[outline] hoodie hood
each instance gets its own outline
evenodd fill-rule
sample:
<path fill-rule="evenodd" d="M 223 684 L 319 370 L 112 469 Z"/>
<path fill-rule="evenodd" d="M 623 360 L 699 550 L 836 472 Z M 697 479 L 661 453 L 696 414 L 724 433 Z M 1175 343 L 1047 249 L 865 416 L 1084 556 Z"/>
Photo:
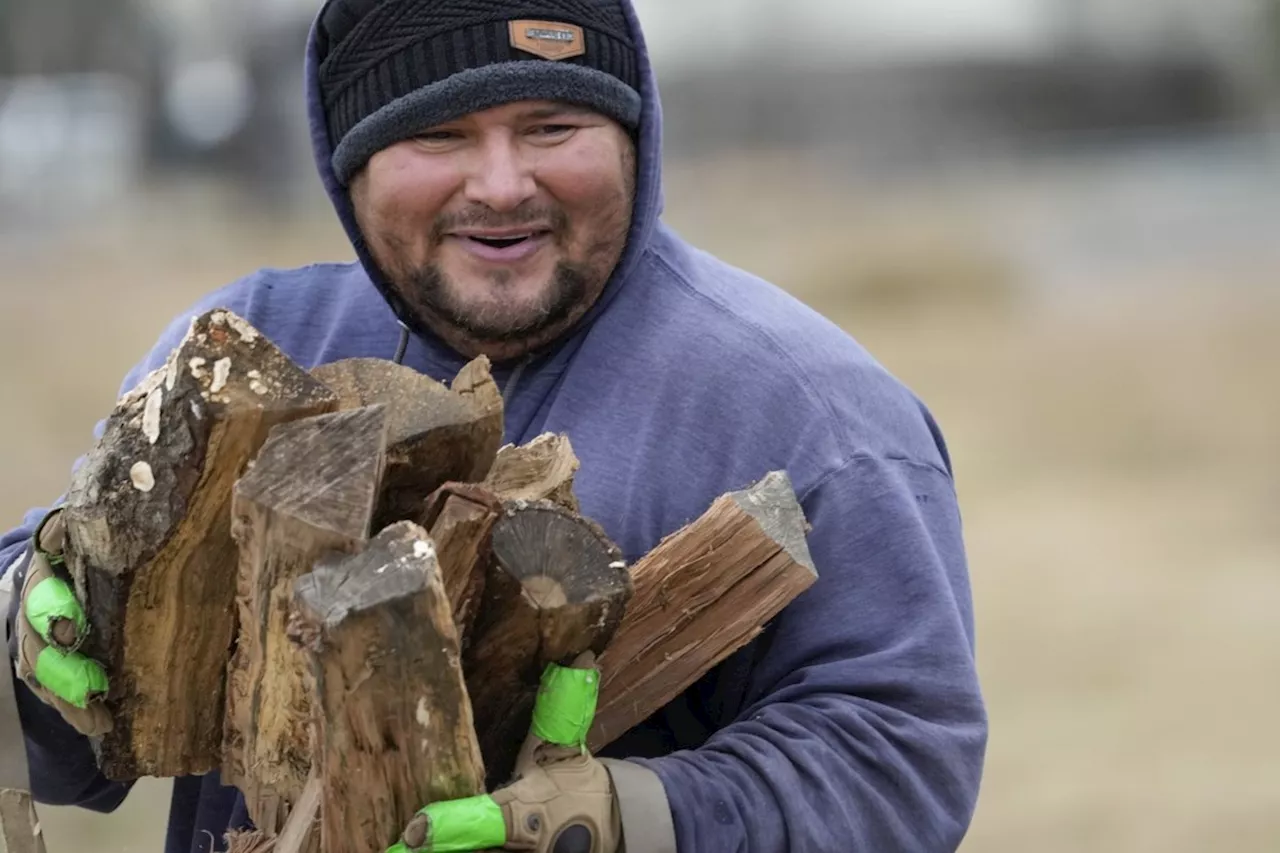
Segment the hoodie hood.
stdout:
<path fill-rule="evenodd" d="M 656 229 L 662 210 L 661 162 L 662 116 L 656 76 L 632 0 L 617 0 L 623 9 L 636 52 L 640 82 L 641 114 L 636 134 L 637 152 L 636 191 L 632 221 L 626 249 L 596 304 L 577 324 L 549 348 L 556 348 L 566 339 L 581 334 L 607 307 L 634 272 Z M 314 160 L 325 190 L 365 272 L 399 319 L 433 355 L 446 361 L 456 361 L 457 355 L 435 336 L 411 323 L 403 305 L 372 258 L 357 225 L 347 188 L 342 185 L 332 167 L 333 148 L 330 144 L 319 85 L 320 48 L 317 36 L 319 22 L 331 0 L 326 0 L 311 27 L 305 55 L 305 92 L 309 129 Z"/>

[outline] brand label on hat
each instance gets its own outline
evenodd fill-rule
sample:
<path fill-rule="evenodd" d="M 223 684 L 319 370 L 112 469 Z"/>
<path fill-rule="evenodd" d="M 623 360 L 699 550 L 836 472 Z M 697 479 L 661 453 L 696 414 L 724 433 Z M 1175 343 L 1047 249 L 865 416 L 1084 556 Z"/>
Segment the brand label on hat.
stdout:
<path fill-rule="evenodd" d="M 512 47 L 535 55 L 548 60 L 561 60 L 582 55 L 586 52 L 584 33 L 581 27 L 565 23 L 535 20 L 516 20 L 509 23 L 511 43 Z"/>

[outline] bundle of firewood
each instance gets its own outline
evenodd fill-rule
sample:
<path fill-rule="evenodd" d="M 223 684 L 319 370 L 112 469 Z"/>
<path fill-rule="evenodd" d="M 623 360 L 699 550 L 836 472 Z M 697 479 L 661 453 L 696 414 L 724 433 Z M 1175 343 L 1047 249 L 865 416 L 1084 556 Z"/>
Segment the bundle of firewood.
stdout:
<path fill-rule="evenodd" d="M 600 749 L 665 705 L 753 636 L 816 577 L 805 546 L 806 523 L 785 474 L 773 472 L 745 491 L 723 495 L 700 517 L 629 567 L 602 528 L 580 514 L 572 484 L 579 465 L 567 436 L 546 434 L 524 446 L 502 446 L 503 402 L 483 357 L 467 365 L 448 387 L 392 362 L 361 358 L 303 371 L 247 322 L 226 310 L 199 316 L 166 365 L 119 402 L 98 444 L 76 474 L 67 501 L 68 565 L 91 616 L 90 653 L 109 665 L 114 729 L 95 745 L 104 774 L 118 780 L 221 772 L 222 781 L 242 789 L 257 830 L 246 849 L 381 853 L 424 803 L 480 793 L 507 779 L 525 734 L 543 667 L 592 651 L 598 655 L 603 687 L 589 746 Z"/>

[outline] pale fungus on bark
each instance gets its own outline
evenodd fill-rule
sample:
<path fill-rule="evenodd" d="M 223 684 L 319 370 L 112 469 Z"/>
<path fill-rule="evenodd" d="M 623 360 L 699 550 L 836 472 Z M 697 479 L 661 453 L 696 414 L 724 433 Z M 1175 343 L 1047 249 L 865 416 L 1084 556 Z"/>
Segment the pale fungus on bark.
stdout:
<path fill-rule="evenodd" d="M 161 415 L 164 393 L 160 387 L 156 387 L 147 395 L 141 424 L 143 433 L 150 444 L 155 445 L 160 435 Z"/>
<path fill-rule="evenodd" d="M 231 362 L 230 358 L 222 358 L 215 362 L 213 369 L 213 380 L 209 389 L 212 394 L 217 394 L 225 387 L 230 376 L 231 366 Z"/>
<path fill-rule="evenodd" d="M 155 480 L 153 471 L 149 463 L 143 461 L 139 461 L 132 466 L 130 470 L 130 479 L 135 488 L 143 492 L 149 492 L 153 490 L 155 486 Z"/>

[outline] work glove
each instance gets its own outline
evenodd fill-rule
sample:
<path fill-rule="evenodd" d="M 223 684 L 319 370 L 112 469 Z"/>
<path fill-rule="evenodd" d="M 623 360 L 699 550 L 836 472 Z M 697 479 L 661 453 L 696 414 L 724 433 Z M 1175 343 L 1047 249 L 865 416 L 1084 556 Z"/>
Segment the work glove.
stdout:
<path fill-rule="evenodd" d="M 467 853 L 492 849 L 561 853 L 617 853 L 622 837 L 621 822 L 609 771 L 585 749 L 586 736 L 594 718 L 600 679 L 591 654 L 578 658 L 571 667 L 551 665 L 545 671 L 537 698 L 531 730 L 517 759 L 514 782 L 487 795 L 434 803 L 422 809 L 387 853 Z"/>
<path fill-rule="evenodd" d="M 78 651 L 89 633 L 89 624 L 84 610 L 73 589 L 63 558 L 66 535 L 61 509 L 55 509 L 42 520 L 33 537 L 32 553 L 20 594 L 20 608 L 15 627 L 17 634 L 17 674 L 39 699 L 55 708 L 80 734 L 99 736 L 112 730 L 112 720 L 104 702 L 109 680 L 102 666 Z"/>

